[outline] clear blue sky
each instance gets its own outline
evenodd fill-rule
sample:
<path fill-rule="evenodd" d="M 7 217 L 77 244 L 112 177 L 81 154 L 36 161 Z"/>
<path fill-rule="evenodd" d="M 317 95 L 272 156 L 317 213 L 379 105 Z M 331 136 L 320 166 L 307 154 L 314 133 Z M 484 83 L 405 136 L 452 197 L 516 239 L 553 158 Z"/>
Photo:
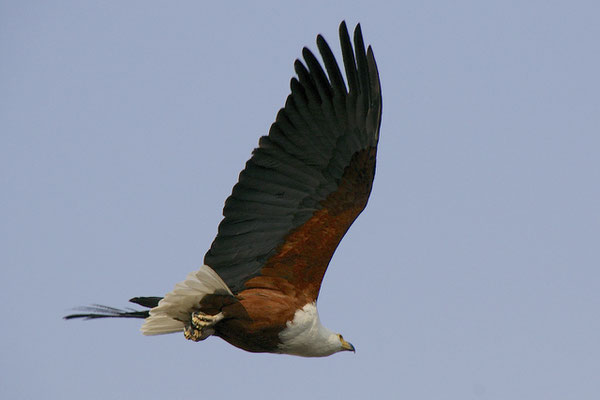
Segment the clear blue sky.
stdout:
<path fill-rule="evenodd" d="M 0 214 L 0 299 L 3 310 L 0 334 L 0 399 L 243 398 L 272 399 L 342 398 L 455 399 L 596 399 L 600 390 L 600 54 L 598 50 L 600 7 L 596 1 L 290 2 L 81 2 L 14 1 L 0 3 Z M 223 203 L 260 135 L 265 134 L 287 95 L 294 62 L 305 44 L 315 50 L 315 36 L 322 32 L 339 54 L 336 29 L 343 18 L 352 26 L 361 21 L 366 42 L 373 45 L 383 84 L 384 108 L 377 175 L 370 203 L 339 247 L 328 272 L 319 301 L 322 321 L 354 344 L 358 351 L 319 359 L 245 353 L 214 337 L 196 345 L 180 336 L 142 337 L 139 320 L 62 321 L 73 306 L 95 303 L 123 306 L 132 295 L 163 295 L 200 264 L 220 221 Z"/>

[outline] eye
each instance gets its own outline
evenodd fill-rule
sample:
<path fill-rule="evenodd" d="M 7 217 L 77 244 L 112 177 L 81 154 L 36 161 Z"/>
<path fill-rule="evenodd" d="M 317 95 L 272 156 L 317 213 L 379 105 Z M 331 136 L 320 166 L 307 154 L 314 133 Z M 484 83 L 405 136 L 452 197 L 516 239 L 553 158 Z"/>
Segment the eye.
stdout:
<path fill-rule="evenodd" d="M 340 340 L 343 341 L 343 336 L 340 334 L 338 334 Z"/>

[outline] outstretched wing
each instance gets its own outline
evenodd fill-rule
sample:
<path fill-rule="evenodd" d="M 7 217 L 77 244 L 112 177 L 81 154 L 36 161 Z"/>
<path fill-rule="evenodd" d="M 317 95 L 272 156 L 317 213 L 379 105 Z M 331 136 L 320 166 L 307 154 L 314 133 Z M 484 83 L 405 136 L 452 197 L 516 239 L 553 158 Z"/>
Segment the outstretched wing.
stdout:
<path fill-rule="evenodd" d="M 344 21 L 339 30 L 348 91 L 332 51 L 321 35 L 317 36 L 317 45 L 325 66 L 327 75 L 313 54 L 305 47 L 302 53 L 307 66 L 297 59 L 294 65 L 298 78 L 291 79 L 291 92 L 267 135 L 261 138 L 225 205 L 218 233 L 203 261 L 217 272 L 234 293 L 244 290 L 259 279 L 283 278 L 312 299 L 317 298 L 322 279 L 333 253 L 347 230 L 366 205 L 373 183 L 382 106 L 379 77 L 371 46 L 365 51 L 360 25 L 354 30 L 354 52 Z"/>

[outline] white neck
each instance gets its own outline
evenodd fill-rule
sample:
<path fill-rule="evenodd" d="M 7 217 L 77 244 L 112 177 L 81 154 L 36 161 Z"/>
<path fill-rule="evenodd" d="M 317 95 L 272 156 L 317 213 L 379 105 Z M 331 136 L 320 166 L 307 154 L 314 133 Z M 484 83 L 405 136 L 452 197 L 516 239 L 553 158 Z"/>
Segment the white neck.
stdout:
<path fill-rule="evenodd" d="M 302 309 L 297 310 L 294 316 L 293 320 L 287 322 L 286 327 L 280 332 L 279 336 L 282 343 L 279 346 L 280 353 L 309 357 L 320 357 L 327 356 L 342 350 L 340 340 L 338 335 L 326 328 L 321 324 L 315 302 L 306 304 Z"/>

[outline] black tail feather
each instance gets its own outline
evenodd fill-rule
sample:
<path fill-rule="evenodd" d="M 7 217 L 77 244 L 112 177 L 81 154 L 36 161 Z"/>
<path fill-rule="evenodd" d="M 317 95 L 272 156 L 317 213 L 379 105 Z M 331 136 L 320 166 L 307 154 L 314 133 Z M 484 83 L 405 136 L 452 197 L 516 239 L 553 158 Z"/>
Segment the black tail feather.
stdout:
<path fill-rule="evenodd" d="M 69 320 L 80 318 L 88 320 L 102 318 L 138 318 L 143 319 L 149 317 L 149 310 L 137 310 L 129 308 L 125 309 L 120 309 L 102 305 L 94 304 L 90 306 L 75 308 L 83 313 L 70 314 L 62 318 Z M 145 307 L 152 308 L 157 306 L 162 297 L 135 297 L 129 300 L 131 302 Z"/>
<path fill-rule="evenodd" d="M 135 297 L 131 299 L 128 301 L 148 308 L 153 308 L 157 306 L 159 301 L 163 298 L 161 297 Z"/>
<path fill-rule="evenodd" d="M 148 310 L 138 311 L 140 310 L 126 309 L 124 310 L 101 305 L 94 305 L 90 306 L 77 308 L 77 310 L 84 311 L 84 313 L 71 314 L 62 318 L 67 319 L 71 319 L 82 318 L 87 320 L 91 319 L 106 318 L 146 318 L 150 315 Z"/>

